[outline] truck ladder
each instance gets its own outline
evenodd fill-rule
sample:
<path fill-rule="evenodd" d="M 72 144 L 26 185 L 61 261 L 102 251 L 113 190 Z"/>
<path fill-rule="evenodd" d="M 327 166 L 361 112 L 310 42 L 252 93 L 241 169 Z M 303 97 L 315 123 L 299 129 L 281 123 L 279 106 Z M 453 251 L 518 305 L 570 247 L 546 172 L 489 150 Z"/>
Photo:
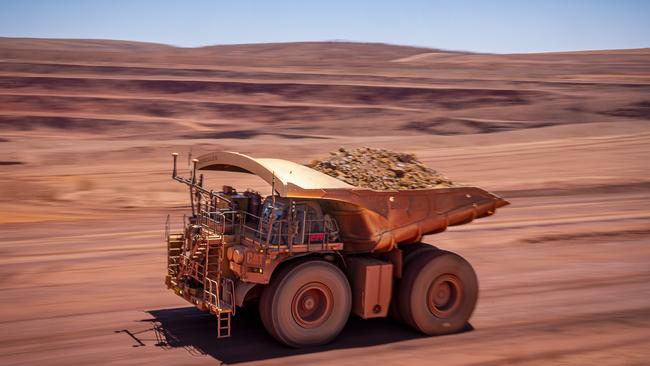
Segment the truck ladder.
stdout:
<path fill-rule="evenodd" d="M 206 241 L 207 244 L 205 253 L 204 300 L 207 304 L 208 309 L 217 316 L 217 338 L 231 337 L 231 318 L 235 312 L 235 306 L 234 282 L 230 279 L 222 277 L 222 266 L 224 254 L 224 246 L 225 238 L 223 234 L 215 234 L 209 236 Z"/>
<path fill-rule="evenodd" d="M 222 279 L 221 284 L 212 279 L 206 278 L 205 280 L 204 299 L 210 312 L 217 316 L 217 332 L 218 338 L 230 337 L 231 317 L 235 313 L 234 293 L 234 282 L 229 279 Z M 222 300 L 222 294 L 227 295 L 223 297 L 229 301 Z"/>
<path fill-rule="evenodd" d="M 205 260 L 205 278 L 207 278 L 218 281 L 221 273 L 222 273 L 222 265 L 224 254 L 224 236 L 221 234 L 209 235 L 206 242 L 204 262 Z"/>
<path fill-rule="evenodd" d="M 177 272 L 180 277 L 185 275 L 194 278 L 196 281 L 203 282 L 206 270 L 204 261 L 208 250 L 208 241 L 203 238 L 189 238 L 191 245 L 190 250 L 184 250 L 180 257 L 182 264 L 181 271 Z"/>
<path fill-rule="evenodd" d="M 217 338 L 225 338 L 231 336 L 231 317 L 232 313 L 228 311 L 229 312 L 219 313 L 217 315 L 217 326 L 218 324 L 217 333 Z"/>
<path fill-rule="evenodd" d="M 175 280 L 178 275 L 179 271 L 179 264 L 180 266 L 182 248 L 184 244 L 184 234 L 180 233 L 174 234 L 167 234 L 167 243 L 168 259 L 167 268 L 168 272 L 167 274 L 170 280 Z"/>

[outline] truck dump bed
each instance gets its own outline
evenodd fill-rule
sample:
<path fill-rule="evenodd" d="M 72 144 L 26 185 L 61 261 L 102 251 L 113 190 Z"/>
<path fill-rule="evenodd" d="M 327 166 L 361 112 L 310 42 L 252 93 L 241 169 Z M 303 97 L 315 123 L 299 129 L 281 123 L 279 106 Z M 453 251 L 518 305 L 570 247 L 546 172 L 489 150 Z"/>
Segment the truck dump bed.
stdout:
<path fill-rule="evenodd" d="M 477 187 L 456 187 L 454 188 L 423 189 L 404 191 L 376 191 L 359 189 L 351 190 L 325 189 L 321 204 L 326 210 L 335 216 L 338 221 L 346 251 L 357 252 L 375 252 L 388 251 L 397 245 L 419 242 L 423 236 L 444 231 L 449 226 L 464 224 L 479 218 L 491 215 L 500 207 L 505 206 L 508 202 Z"/>
<path fill-rule="evenodd" d="M 278 195 L 289 198 L 318 200 L 325 211 L 335 217 L 338 223 L 345 252 L 388 252 L 396 246 L 420 241 L 422 236 L 444 231 L 449 226 L 464 224 L 479 218 L 492 215 L 498 208 L 509 204 L 505 200 L 480 188 L 472 187 L 460 187 L 410 190 L 406 191 L 378 191 L 355 187 L 322 173 L 302 165 L 281 159 L 256 159 L 242 154 L 231 152 L 216 152 L 203 155 L 198 158 L 197 169 L 203 170 L 231 171 L 255 174 L 273 186 Z"/>

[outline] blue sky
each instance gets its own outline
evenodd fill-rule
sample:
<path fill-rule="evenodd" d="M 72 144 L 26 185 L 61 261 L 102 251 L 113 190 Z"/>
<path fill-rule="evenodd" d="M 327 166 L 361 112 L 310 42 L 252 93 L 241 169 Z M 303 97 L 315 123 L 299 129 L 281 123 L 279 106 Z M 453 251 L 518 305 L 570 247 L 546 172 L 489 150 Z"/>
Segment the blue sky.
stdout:
<path fill-rule="evenodd" d="M 519 0 L 491 0 L 475 1 L 465 0 L 339 1 L 285 1 L 281 0 L 255 1 L 234 0 L 230 1 L 106 0 L 0 0 L 0 36 L 19 37 L 114 39 L 155 42 L 187 47 L 222 44 L 333 40 L 380 42 L 467 51 L 505 53 L 650 47 L 650 0 Z"/>

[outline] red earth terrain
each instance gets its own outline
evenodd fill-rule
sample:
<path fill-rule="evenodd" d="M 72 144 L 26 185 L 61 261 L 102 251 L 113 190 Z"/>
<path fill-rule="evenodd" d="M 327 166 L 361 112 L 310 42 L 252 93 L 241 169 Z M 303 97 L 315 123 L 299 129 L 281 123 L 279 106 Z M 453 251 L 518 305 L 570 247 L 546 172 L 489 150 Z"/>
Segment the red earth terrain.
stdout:
<path fill-rule="evenodd" d="M 329 42 L 219 46 L 189 49 L 134 42 L 0 38 L 0 266 L 0 365 L 136 364 L 141 365 L 284 364 L 387 365 L 648 365 L 650 355 L 650 49 L 535 54 L 489 55 L 376 44 Z M 412 153 L 456 182 L 483 187 L 513 203 L 490 217 L 425 238 L 426 242 L 460 253 L 472 263 L 480 280 L 480 299 L 467 331 L 453 335 L 427 338 L 389 319 L 362 320 L 353 315 L 341 335 L 326 347 L 296 350 L 282 346 L 265 333 L 255 309 L 243 309 L 234 317 L 232 338 L 216 340 L 216 319 L 191 307 L 164 287 L 165 264 L 164 224 L 168 212 L 176 229 L 188 207 L 186 189 L 171 180 L 171 152 L 181 152 L 182 171 L 190 148 L 194 156 L 212 150 L 232 150 L 258 157 L 277 157 L 305 164 L 339 147 L 368 146 Z M 211 173 L 205 181 L 216 188 L 225 183 L 269 192 L 262 180 L 241 174 Z"/>

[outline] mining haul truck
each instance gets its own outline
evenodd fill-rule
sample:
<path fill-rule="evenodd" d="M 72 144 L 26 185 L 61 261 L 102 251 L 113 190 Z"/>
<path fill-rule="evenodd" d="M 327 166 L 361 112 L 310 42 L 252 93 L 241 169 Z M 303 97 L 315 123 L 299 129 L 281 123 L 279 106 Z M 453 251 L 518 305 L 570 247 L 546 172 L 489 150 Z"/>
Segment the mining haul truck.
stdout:
<path fill-rule="evenodd" d="M 192 214 L 185 215 L 182 232 L 170 232 L 167 224 L 167 243 L 168 257 L 166 286 L 200 309 L 216 314 L 218 338 L 231 335 L 231 319 L 238 307 L 258 304 L 264 328 L 277 340 L 292 347 L 304 347 L 329 343 L 341 332 L 351 312 L 365 319 L 392 315 L 414 329 L 429 335 L 439 335 L 457 332 L 465 327 L 475 307 L 478 295 L 477 277 L 471 265 L 458 255 L 421 242 L 423 236 L 444 231 L 448 226 L 464 224 L 489 215 L 509 202 L 477 187 L 462 187 L 389 191 L 379 191 L 356 187 L 305 166 L 281 159 L 255 158 L 232 152 L 212 152 L 192 160 L 189 178 L 179 177 L 176 167 L 177 154 L 173 154 L 173 178 L 189 187 Z M 202 173 L 197 178 L 197 171 L 224 171 L 254 174 L 271 185 L 271 195 L 265 198 L 251 189 L 241 192 L 226 184 L 219 192 L 205 187 Z"/>

